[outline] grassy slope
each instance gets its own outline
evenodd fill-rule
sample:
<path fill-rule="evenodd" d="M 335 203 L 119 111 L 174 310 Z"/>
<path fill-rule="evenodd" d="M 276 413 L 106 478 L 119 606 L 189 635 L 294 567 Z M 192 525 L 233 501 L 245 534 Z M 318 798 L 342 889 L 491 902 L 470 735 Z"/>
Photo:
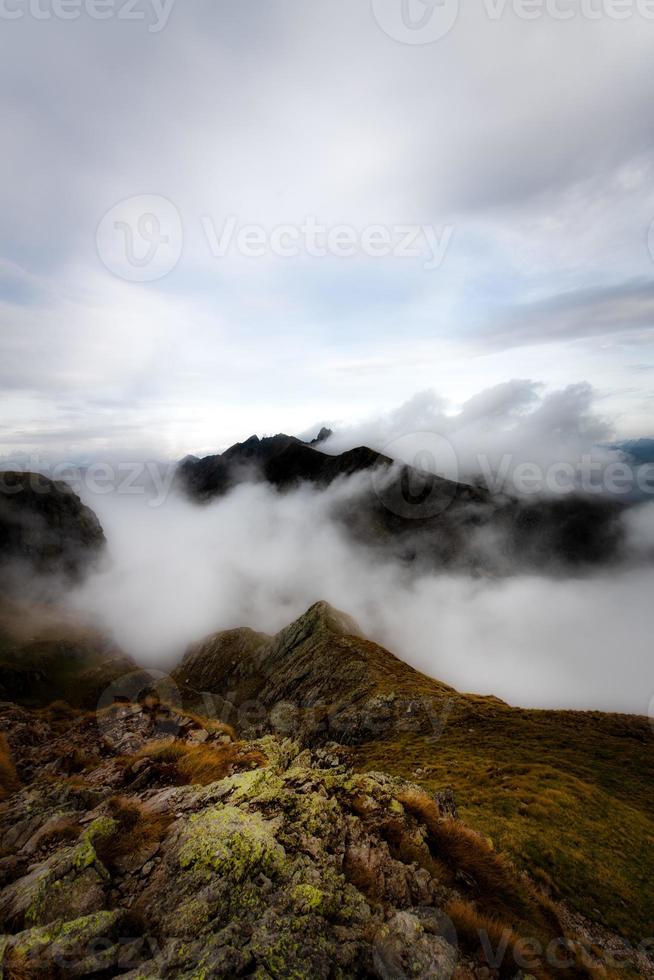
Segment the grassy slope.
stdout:
<path fill-rule="evenodd" d="M 555 895 L 565 898 L 573 908 L 619 932 L 635 943 L 654 935 L 654 902 L 651 885 L 654 874 L 654 736 L 646 720 L 595 713 L 524 711 L 480 698 L 458 696 L 440 739 L 403 734 L 384 741 L 367 744 L 356 749 L 358 769 L 384 769 L 413 780 L 432 792 L 450 785 L 455 791 L 461 817 L 474 828 L 491 838 L 496 848 L 507 852 L 537 879 L 556 882 Z"/>
<path fill-rule="evenodd" d="M 497 698 L 460 694 L 446 685 L 421 674 L 383 648 L 360 636 L 328 630 L 329 608 L 312 617 L 312 630 L 288 627 L 272 677 L 289 682 L 281 694 L 301 698 L 305 687 L 313 694 L 319 680 L 324 683 L 331 663 L 335 687 L 343 687 L 339 703 L 394 693 L 399 698 L 431 701 L 434 725 L 431 737 L 398 731 L 352 749 L 358 770 L 387 771 L 418 783 L 431 792 L 452 786 L 464 822 L 490 838 L 497 849 L 506 853 L 580 912 L 637 943 L 654 934 L 654 906 L 651 883 L 654 877 L 654 733 L 646 719 L 600 713 L 541 711 L 513 709 Z M 232 678 L 216 677 L 213 690 L 233 689 Z M 345 667 L 364 667 L 352 673 L 352 686 Z M 205 651 L 213 659 L 211 642 Z"/>

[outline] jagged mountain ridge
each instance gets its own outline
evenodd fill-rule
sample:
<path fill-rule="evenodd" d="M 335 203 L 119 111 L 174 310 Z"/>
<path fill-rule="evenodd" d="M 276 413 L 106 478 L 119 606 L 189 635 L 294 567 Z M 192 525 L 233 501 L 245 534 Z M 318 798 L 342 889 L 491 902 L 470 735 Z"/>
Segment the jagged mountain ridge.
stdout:
<path fill-rule="evenodd" d="M 520 976 L 519 936 L 573 944 L 559 949 L 569 978 L 593 978 L 606 950 L 621 957 L 621 977 L 654 977 L 652 959 L 631 947 L 646 928 L 651 859 L 646 842 L 654 831 L 651 770 L 652 732 L 646 720 L 592 713 L 520 711 L 494 699 L 464 695 L 413 670 L 363 635 L 351 617 L 320 601 L 273 637 L 242 628 L 219 634 L 189 651 L 176 676 L 178 684 L 190 679 L 205 713 L 161 702 L 152 688 L 96 711 L 76 711 L 60 704 L 34 712 L 0 703 L 0 726 L 11 752 L 0 757 L 0 838 L 0 961 L 7 977 L 52 980 L 62 960 L 80 977 L 123 976 L 130 978 L 269 976 L 271 980 L 395 976 L 460 980 Z M 487 821 L 469 803 L 488 786 L 496 817 Z M 201 696 L 208 691 L 223 696 L 222 704 L 244 710 L 222 721 L 206 711 L 220 703 Z M 530 973 L 544 980 L 559 975 L 542 955 L 534 954 Z M 502 968 L 493 967 L 481 937 L 490 928 L 494 949 L 503 941 Z M 384 711 L 386 705 L 437 707 L 429 729 L 415 710 Z M 325 708 L 339 724 L 324 728 Z M 502 832 L 520 824 L 515 841 Z M 349 747 L 329 740 L 338 731 Z"/>
<path fill-rule="evenodd" d="M 556 890 L 581 914 L 595 918 L 594 910 L 601 909 L 600 923 L 641 939 L 650 917 L 643 893 L 654 865 L 648 856 L 645 870 L 642 851 L 654 829 L 654 734 L 647 719 L 596 712 L 529 710 L 513 707 L 494 697 L 462 693 L 411 668 L 382 647 L 365 638 L 354 620 L 321 601 L 273 637 L 247 629 L 225 630 L 191 646 L 173 675 L 182 699 L 191 709 L 213 713 L 254 737 L 269 733 L 296 738 L 312 746 L 332 739 L 349 745 L 360 770 L 377 769 L 419 782 L 433 792 L 453 785 L 462 811 L 478 831 L 498 839 L 520 865 L 554 881 Z M 622 842 L 619 858 L 613 847 L 616 831 Z"/>
<path fill-rule="evenodd" d="M 503 494 L 494 495 L 482 487 L 454 481 L 404 465 L 363 446 L 333 456 L 294 437 L 280 434 L 260 439 L 256 435 L 218 455 L 182 462 L 177 469 L 178 483 L 193 499 L 205 502 L 224 495 L 242 482 L 263 480 L 282 492 L 304 484 L 324 489 L 340 479 L 355 476 L 360 478 L 352 494 L 334 505 L 334 513 L 358 542 L 382 549 L 397 558 L 431 568 L 454 567 L 504 574 L 531 568 L 545 570 L 567 566 L 599 564 L 620 556 L 624 540 L 621 518 L 624 505 L 601 497 L 578 494 L 522 500 Z"/>
<path fill-rule="evenodd" d="M 267 715 L 252 727 L 252 733 L 277 729 L 314 738 L 319 736 L 345 742 L 359 742 L 393 729 L 428 731 L 437 723 L 438 713 L 455 692 L 447 685 L 419 673 L 379 645 L 368 640 L 352 618 L 321 601 L 273 637 L 244 628 L 220 632 L 191 647 L 172 675 L 185 702 L 200 706 L 203 693 L 220 698 L 219 712 L 241 712 L 242 706 L 255 701 L 266 709 Z"/>

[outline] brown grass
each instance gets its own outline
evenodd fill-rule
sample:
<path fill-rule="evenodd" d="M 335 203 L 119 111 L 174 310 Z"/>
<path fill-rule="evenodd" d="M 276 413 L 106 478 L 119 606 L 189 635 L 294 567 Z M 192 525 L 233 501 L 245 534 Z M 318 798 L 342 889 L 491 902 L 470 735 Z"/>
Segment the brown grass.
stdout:
<path fill-rule="evenodd" d="M 550 940 L 554 951 L 548 951 L 548 944 L 536 945 L 518 934 L 510 924 L 495 917 L 486 915 L 478 910 L 473 903 L 456 897 L 449 901 L 445 909 L 455 928 L 460 947 L 484 965 L 497 968 L 501 977 L 515 977 L 518 970 L 542 980 L 564 972 L 567 977 L 607 978 L 607 973 L 601 966 L 601 950 L 597 956 L 597 965 L 593 966 L 578 944 L 569 942 L 563 935 Z M 567 965 L 562 964 L 567 958 Z"/>
<path fill-rule="evenodd" d="M 20 784 L 11 756 L 10 750 L 5 735 L 0 732 L 0 801 L 5 799 L 19 788 Z"/>
<path fill-rule="evenodd" d="M 117 826 L 113 834 L 99 838 L 93 843 L 101 863 L 111 872 L 116 871 L 116 864 L 119 859 L 146 849 L 162 840 L 173 819 L 171 815 L 154 813 L 137 801 L 118 795 L 111 798 L 107 804 L 107 815 L 116 821 Z"/>
<path fill-rule="evenodd" d="M 502 914 L 510 909 L 513 913 L 530 914 L 536 896 L 527 883 L 521 881 L 509 860 L 503 855 L 497 853 L 486 839 L 451 817 L 441 817 L 438 803 L 423 791 L 413 787 L 407 787 L 396 796 L 406 809 L 425 824 L 429 831 L 430 850 L 452 870 L 464 884 L 482 896 L 486 901 L 498 904 L 497 912 Z"/>
<path fill-rule="evenodd" d="M 529 878 L 518 873 L 511 862 L 503 855 L 497 853 L 486 839 L 451 817 L 442 817 L 437 802 L 425 792 L 415 787 L 408 786 L 396 795 L 404 807 L 427 826 L 429 850 L 450 869 L 453 884 L 457 889 L 470 892 L 475 902 L 458 899 L 451 901 L 447 911 L 457 930 L 461 943 L 486 964 L 488 953 L 503 948 L 507 951 L 499 971 L 501 976 L 513 976 L 519 963 L 515 958 L 523 955 L 535 961 L 528 971 L 540 980 L 552 975 L 542 957 L 534 957 L 530 947 L 525 945 L 524 935 L 532 937 L 546 948 L 551 941 L 560 939 L 565 943 L 565 933 L 554 904 Z M 587 966 L 572 949 L 567 955 L 566 974 L 570 979 L 604 975 Z M 559 949 L 559 956 L 566 955 Z"/>
<path fill-rule="evenodd" d="M 37 975 L 34 966 L 29 957 L 26 953 L 15 948 L 11 948 L 7 951 L 0 967 L 2 974 L 3 980 L 33 980 Z"/>
<path fill-rule="evenodd" d="M 506 951 L 499 966 L 500 976 L 513 976 L 516 971 L 514 947 L 521 939 L 510 925 L 497 918 L 479 913 L 473 903 L 460 899 L 452 899 L 444 909 L 454 925 L 460 947 L 484 964 L 490 966 L 495 964 L 487 963 L 490 954 L 491 961 L 494 956 L 500 957 L 504 949 Z M 547 976 L 540 966 L 534 963 L 530 969 L 534 976 L 541 977 Z"/>
<path fill-rule="evenodd" d="M 185 710 L 184 715 L 190 718 L 199 725 L 199 727 L 205 730 L 211 734 L 218 733 L 226 735 L 233 741 L 237 741 L 237 734 L 235 729 L 230 725 L 217 719 L 208 718 Z"/>
<path fill-rule="evenodd" d="M 459 945 L 483 965 L 497 969 L 501 977 L 513 977 L 520 968 L 540 980 L 552 976 L 544 962 L 542 954 L 538 955 L 520 937 L 510 924 L 499 919 L 479 912 L 472 903 L 457 899 L 453 899 L 444 907 L 456 930 Z"/>
<path fill-rule="evenodd" d="M 128 772 L 135 761 L 146 758 L 162 769 L 175 785 L 191 784 L 206 785 L 224 778 L 236 772 L 266 766 L 267 760 L 261 751 L 249 749 L 241 743 L 233 742 L 210 745 L 203 744 L 195 745 L 172 739 L 156 740 L 145 745 L 129 758 L 127 768 Z"/>

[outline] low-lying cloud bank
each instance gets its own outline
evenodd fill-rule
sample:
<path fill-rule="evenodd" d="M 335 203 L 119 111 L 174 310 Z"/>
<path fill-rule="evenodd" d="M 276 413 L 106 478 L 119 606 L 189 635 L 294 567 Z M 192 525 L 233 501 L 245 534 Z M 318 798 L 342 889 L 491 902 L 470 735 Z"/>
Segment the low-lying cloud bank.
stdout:
<path fill-rule="evenodd" d="M 587 493 L 644 499 L 654 497 L 654 466 L 638 467 L 616 447 L 609 445 L 614 436 L 613 423 L 598 410 L 599 393 L 586 381 L 548 392 L 542 383 L 527 379 L 514 379 L 479 392 L 455 410 L 433 390 L 420 392 L 394 410 L 351 424 L 332 423 L 335 432 L 320 447 L 327 452 L 336 454 L 363 444 L 402 462 L 457 480 L 476 482 L 495 493 L 504 491 L 523 496 L 538 494 L 558 495 L 580 489 Z"/>
<path fill-rule="evenodd" d="M 71 596 L 72 604 L 107 627 L 126 651 L 140 661 L 160 665 L 179 659 L 186 644 L 216 630 L 246 625 L 269 633 L 280 629 L 320 598 L 354 615 L 366 633 L 417 668 L 460 689 L 493 694 L 523 706 L 592 708 L 646 714 L 654 689 L 651 644 L 653 621 L 654 568 L 643 561 L 654 549 L 654 505 L 633 509 L 628 518 L 634 562 L 583 578 L 550 579 L 535 574 L 496 579 L 419 572 L 354 543 L 332 515 L 335 496 L 349 492 L 345 484 L 322 491 L 305 488 L 281 495 L 264 484 L 240 486 L 223 499 L 202 508 L 174 495 L 161 507 L 149 507 L 145 496 L 104 495 L 88 501 L 99 515 L 110 545 L 105 565 Z"/>

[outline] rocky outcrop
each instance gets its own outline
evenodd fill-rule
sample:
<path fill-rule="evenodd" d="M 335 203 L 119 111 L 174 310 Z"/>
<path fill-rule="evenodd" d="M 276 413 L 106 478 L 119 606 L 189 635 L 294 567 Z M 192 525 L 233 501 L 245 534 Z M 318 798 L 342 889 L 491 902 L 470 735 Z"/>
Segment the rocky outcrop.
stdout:
<path fill-rule="evenodd" d="M 363 636 L 355 621 L 321 601 L 273 637 L 243 629 L 218 634 L 189 651 L 174 680 L 136 669 L 109 684 L 95 710 L 78 710 L 62 702 L 31 711 L 14 703 L 0 703 L 0 975 L 8 980 L 62 980 L 66 977 L 203 980 L 249 976 L 257 980 L 375 978 L 382 980 L 520 980 L 609 976 L 616 961 L 627 976 L 654 978 L 647 949 L 559 902 L 574 887 L 575 904 L 598 918 L 596 876 L 607 877 L 606 827 L 636 856 L 646 890 L 648 825 L 633 806 L 610 809 L 575 774 L 594 767 L 602 784 L 642 773 L 637 792 L 646 798 L 652 733 L 645 719 L 519 711 L 495 699 L 461 694 L 416 672 Z M 541 851 L 551 870 L 552 840 L 565 849 L 573 812 L 572 859 L 558 864 L 560 879 L 543 873 Z M 510 861 L 506 831 L 517 823 L 529 860 Z M 536 763 L 516 760 L 506 743 L 532 742 Z M 617 903 L 627 894 L 629 918 L 647 915 L 616 878 Z M 626 765 L 605 771 L 599 761 L 612 753 Z M 469 803 L 478 796 L 490 818 L 486 825 Z M 483 764 L 466 778 L 475 758 L 469 746 L 477 747 Z M 564 780 L 553 765 L 556 752 L 563 752 Z M 584 838 L 584 807 L 590 810 L 591 835 Z M 618 757 L 617 741 L 634 743 Z M 471 814 L 481 835 L 464 824 Z M 543 841 L 548 821 L 555 836 Z M 603 971 L 604 951 L 612 958 Z"/>
<path fill-rule="evenodd" d="M 12 569 L 31 574 L 58 574 L 68 577 L 79 577 L 92 561 L 98 558 L 105 544 L 105 537 L 96 515 L 80 499 L 66 483 L 53 481 L 39 474 L 27 472 L 2 472 L 0 476 L 0 562 L 3 567 L 3 585 L 7 585 L 7 577 Z"/>
<path fill-rule="evenodd" d="M 272 637 L 245 629 L 220 632 L 191 647 L 173 675 L 183 701 L 205 711 L 209 709 L 253 735 L 271 731 L 308 739 L 335 739 L 344 743 L 360 742 L 392 731 L 437 734 L 441 716 L 454 692 L 447 685 L 422 675 L 377 644 L 365 638 L 354 620 L 323 601 L 314 604 L 306 613 Z"/>
<path fill-rule="evenodd" d="M 540 893 L 500 860 L 482 839 L 451 820 L 435 800 L 410 783 L 379 773 L 354 773 L 344 750 L 336 744 L 304 751 L 293 740 L 270 736 L 237 750 L 229 735 L 205 730 L 200 719 L 187 718 L 176 735 L 149 730 L 150 741 L 117 749 L 97 717 L 86 714 L 67 721 L 42 714 L 29 744 L 11 734 L 30 725 L 30 713 L 7 704 L 0 707 L 0 726 L 10 737 L 19 776 L 30 784 L 9 796 L 0 814 L 0 966 L 7 978 L 25 976 L 39 980 L 62 977 L 186 978 L 247 976 L 270 980 L 360 977 L 462 979 L 500 976 L 499 968 L 482 966 L 451 914 L 472 894 L 481 911 L 486 905 L 532 935 L 556 937 L 560 922 Z M 231 753 L 232 767 L 214 779 L 193 782 L 171 775 L 171 759 L 185 751 L 190 756 Z M 508 927 L 500 975 L 519 976 L 514 933 Z M 56 762 L 74 747 L 85 756 L 77 777 L 65 776 Z M 571 979 L 589 975 L 563 950 Z M 192 745 L 192 731 L 204 730 L 209 741 Z M 141 772 L 159 758 L 148 783 L 142 783 Z M 472 854 L 480 865 L 474 879 Z"/>

